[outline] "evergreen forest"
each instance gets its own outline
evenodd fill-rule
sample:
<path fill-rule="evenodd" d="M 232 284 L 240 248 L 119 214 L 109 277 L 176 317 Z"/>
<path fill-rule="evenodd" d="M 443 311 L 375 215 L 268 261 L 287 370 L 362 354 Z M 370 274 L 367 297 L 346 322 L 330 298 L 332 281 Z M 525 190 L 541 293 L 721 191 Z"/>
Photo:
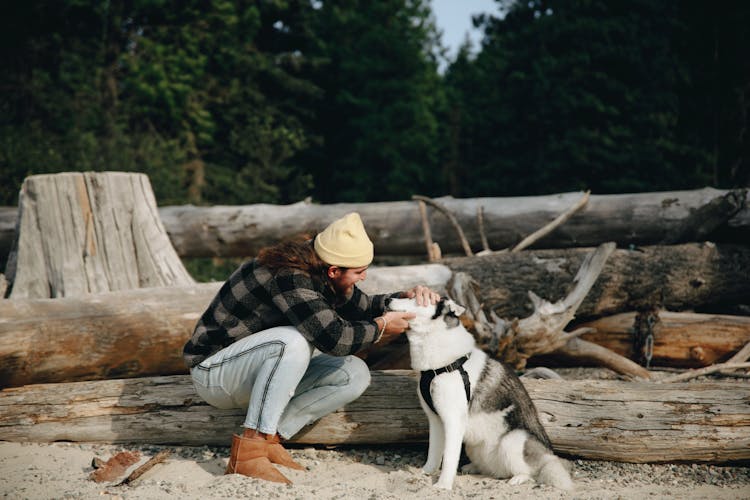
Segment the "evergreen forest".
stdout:
<path fill-rule="evenodd" d="M 750 2 L 739 0 L 561 0 L 497 1 L 499 15 L 479 15 L 472 20 L 483 33 L 480 47 L 465 46 L 448 61 L 429 0 L 12 0 L 5 4 L 0 22 L 0 205 L 16 205 L 20 184 L 27 175 L 66 171 L 137 171 L 149 174 L 159 205 L 289 203 L 308 198 L 320 203 L 404 200 L 415 194 L 462 197 L 534 195 L 588 189 L 597 194 L 750 186 Z"/>

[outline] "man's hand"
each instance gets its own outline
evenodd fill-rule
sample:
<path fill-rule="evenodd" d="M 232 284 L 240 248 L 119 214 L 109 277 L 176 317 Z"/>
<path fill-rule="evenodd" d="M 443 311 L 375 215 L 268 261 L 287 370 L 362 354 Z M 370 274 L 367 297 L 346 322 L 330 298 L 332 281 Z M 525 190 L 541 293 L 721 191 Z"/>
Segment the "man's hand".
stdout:
<path fill-rule="evenodd" d="M 386 322 L 386 327 L 379 343 L 386 343 L 390 342 L 405 332 L 409 325 L 408 320 L 416 317 L 415 313 L 398 312 L 394 311 L 390 311 L 383 314 L 382 318 L 384 318 Z"/>
<path fill-rule="evenodd" d="M 437 303 L 440 299 L 440 295 L 424 285 L 417 285 L 416 287 L 403 293 L 401 298 L 415 298 L 417 305 L 424 306 Z"/>

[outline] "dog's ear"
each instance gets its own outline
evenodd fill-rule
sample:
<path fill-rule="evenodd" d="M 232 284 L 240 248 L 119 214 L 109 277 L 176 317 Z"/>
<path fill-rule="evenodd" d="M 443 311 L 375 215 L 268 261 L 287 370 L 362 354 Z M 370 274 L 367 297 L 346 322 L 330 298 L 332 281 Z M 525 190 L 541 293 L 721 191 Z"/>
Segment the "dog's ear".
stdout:
<path fill-rule="evenodd" d="M 445 300 L 447 309 L 457 317 L 461 316 L 465 311 L 466 310 L 464 306 L 459 305 L 452 300 Z"/>

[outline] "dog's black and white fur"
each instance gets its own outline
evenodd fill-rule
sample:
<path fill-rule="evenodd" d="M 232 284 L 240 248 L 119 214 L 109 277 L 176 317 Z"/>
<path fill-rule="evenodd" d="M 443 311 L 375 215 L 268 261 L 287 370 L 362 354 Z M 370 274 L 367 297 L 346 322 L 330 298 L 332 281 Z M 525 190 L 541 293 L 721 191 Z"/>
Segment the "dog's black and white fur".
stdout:
<path fill-rule="evenodd" d="M 421 405 L 429 420 L 429 443 L 428 456 L 423 470 L 430 475 L 443 467 L 435 487 L 451 489 L 458 468 L 462 443 L 471 462 L 461 469 L 468 473 L 481 473 L 500 478 L 510 478 L 510 484 L 520 484 L 532 478 L 562 489 L 570 490 L 573 486 L 566 464 L 552 452 L 548 436 L 539 421 L 535 407 L 524 387 L 512 369 L 492 358 L 476 347 L 473 336 L 463 327 L 458 318 L 465 309 L 449 299 L 443 299 L 436 305 L 418 306 L 414 299 L 391 299 L 388 304 L 389 310 L 415 313 L 417 317 L 409 321 L 409 328 L 406 333 L 409 341 L 412 368 L 423 373 L 422 385 L 427 387 L 425 395 L 418 391 Z M 466 354 L 469 358 L 461 364 L 460 360 Z"/>

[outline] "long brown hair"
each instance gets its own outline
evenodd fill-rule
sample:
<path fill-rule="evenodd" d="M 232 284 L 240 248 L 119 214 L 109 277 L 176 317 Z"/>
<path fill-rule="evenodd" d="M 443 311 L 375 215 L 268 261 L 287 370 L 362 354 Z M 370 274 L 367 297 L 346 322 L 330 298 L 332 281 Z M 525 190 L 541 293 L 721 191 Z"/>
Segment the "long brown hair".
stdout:
<path fill-rule="evenodd" d="M 286 240 L 274 245 L 262 248 L 258 253 L 256 259 L 258 263 L 275 271 L 281 268 L 292 268 L 300 270 L 306 273 L 313 278 L 324 278 L 329 265 L 320 259 L 314 249 L 312 237 L 306 233 L 290 239 Z"/>

